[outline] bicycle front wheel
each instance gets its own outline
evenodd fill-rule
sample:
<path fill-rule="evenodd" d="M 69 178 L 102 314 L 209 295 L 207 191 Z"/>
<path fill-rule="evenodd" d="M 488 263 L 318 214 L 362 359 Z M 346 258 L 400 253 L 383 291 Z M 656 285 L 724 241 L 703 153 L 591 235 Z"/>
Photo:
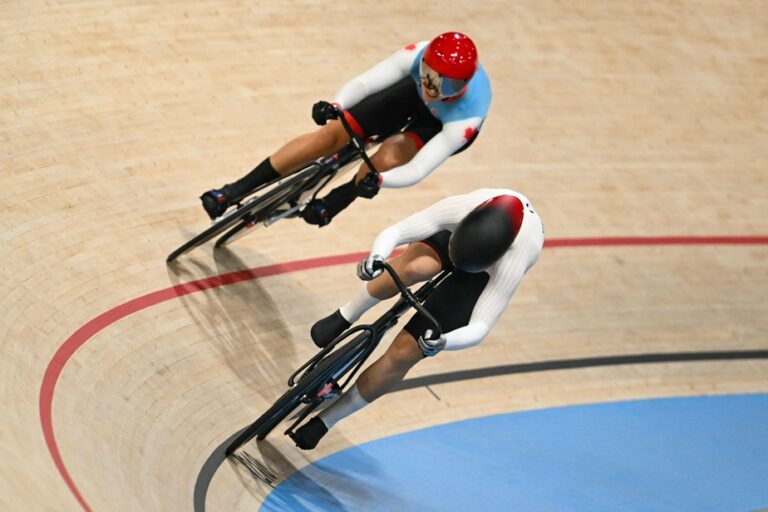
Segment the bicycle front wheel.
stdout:
<path fill-rule="evenodd" d="M 263 439 L 277 425 L 300 405 L 303 394 L 301 389 L 297 386 L 288 390 L 263 414 L 254 422 L 243 430 L 227 448 L 225 452 L 227 456 L 231 455 L 237 449 L 247 443 L 257 435 L 259 440 Z"/>
<path fill-rule="evenodd" d="M 330 379 L 337 379 L 355 365 L 365 353 L 368 342 L 370 338 L 370 333 L 366 332 L 359 335 L 339 349 L 332 352 L 310 370 L 304 373 L 295 386 L 286 391 L 271 407 L 249 426 L 240 433 L 237 437 L 227 448 L 225 452 L 228 456 L 255 437 L 259 440 L 263 440 L 270 432 L 302 403 L 305 397 L 311 397 L 322 389 Z"/>
<path fill-rule="evenodd" d="M 287 391 L 263 416 L 264 420 L 259 428 L 254 431 L 257 440 L 262 440 L 302 402 L 305 397 L 313 400 L 318 398 L 318 394 L 330 380 L 337 380 L 359 361 L 364 354 L 369 338 L 369 333 L 363 333 L 356 337 L 350 342 L 338 350 L 334 351 L 322 360 L 312 369 L 305 372 L 294 387 L 298 401 L 293 403 Z"/>
<path fill-rule="evenodd" d="M 256 207 L 260 198 L 257 199 L 245 206 L 237 210 L 231 212 L 220 219 L 203 231 L 176 249 L 166 258 L 166 262 L 170 263 L 180 256 L 205 243 L 231 227 L 241 220 L 243 216 L 247 214 L 250 209 Z"/>

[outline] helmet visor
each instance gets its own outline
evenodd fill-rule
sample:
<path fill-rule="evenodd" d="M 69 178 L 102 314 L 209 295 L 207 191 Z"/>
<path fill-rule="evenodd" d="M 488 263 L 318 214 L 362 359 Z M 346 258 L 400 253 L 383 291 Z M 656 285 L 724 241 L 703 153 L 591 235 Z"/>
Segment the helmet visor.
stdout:
<path fill-rule="evenodd" d="M 430 67 L 422 57 L 420 64 L 420 78 L 421 86 L 428 96 L 435 99 L 455 96 L 463 91 L 468 82 L 467 80 L 453 79 L 442 75 Z"/>

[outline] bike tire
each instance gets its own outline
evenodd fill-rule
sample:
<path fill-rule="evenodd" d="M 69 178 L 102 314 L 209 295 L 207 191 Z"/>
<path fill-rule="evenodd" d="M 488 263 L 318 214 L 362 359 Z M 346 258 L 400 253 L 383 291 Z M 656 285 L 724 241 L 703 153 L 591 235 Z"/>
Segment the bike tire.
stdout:
<path fill-rule="evenodd" d="M 225 450 L 227 456 L 231 455 L 237 449 L 247 443 L 255 437 L 259 440 L 263 440 L 271 431 L 302 403 L 302 398 L 318 388 L 324 386 L 327 380 L 344 367 L 348 368 L 352 366 L 359 356 L 357 355 L 348 361 L 343 359 L 358 349 L 362 355 L 361 348 L 365 337 L 371 336 L 367 333 L 361 333 L 338 350 L 334 351 L 321 361 L 293 387 L 289 389 L 266 411 L 255 421 L 243 430 Z"/>
<path fill-rule="evenodd" d="M 241 432 L 226 449 L 225 453 L 228 456 L 257 436 L 260 441 L 286 417 L 301 404 L 301 399 L 302 393 L 296 388 L 292 388 L 287 391 L 264 413 L 260 417 Z M 266 433 L 261 433 L 266 429 Z"/>
<path fill-rule="evenodd" d="M 290 406 L 287 399 L 285 403 L 280 404 L 276 401 L 274 414 L 257 429 L 255 429 L 255 436 L 257 440 L 262 440 L 281 422 L 302 403 L 301 399 L 304 395 L 312 393 L 325 386 L 330 378 L 338 379 L 339 374 L 345 373 L 343 371 L 355 365 L 362 353 L 363 339 L 368 334 L 361 334 L 353 340 L 321 361 L 318 365 L 305 375 L 308 379 L 300 379 L 295 388 L 300 386 L 302 391 L 299 395 L 299 401 L 294 405 Z M 360 353 L 350 357 L 356 350 Z M 301 386 L 302 382 L 306 380 L 306 384 Z"/>
<path fill-rule="evenodd" d="M 246 234 L 260 223 L 267 219 L 279 207 L 302 193 L 306 182 L 310 181 L 315 177 L 308 173 L 303 173 L 303 176 L 298 176 L 290 182 L 294 189 L 288 186 L 281 190 L 275 190 L 273 196 L 269 202 L 264 204 L 262 208 L 257 211 L 251 211 L 247 219 L 241 219 L 240 223 L 231 228 L 223 235 L 217 239 L 213 247 L 218 248 L 233 242 Z"/>
<path fill-rule="evenodd" d="M 219 248 L 229 244 L 244 236 L 249 232 L 258 226 L 258 224 L 263 220 L 256 218 L 253 219 L 243 220 L 217 239 L 214 245 L 214 248 Z"/>
<path fill-rule="evenodd" d="M 308 171 L 316 167 L 317 163 L 313 163 L 289 176 L 273 188 L 262 195 L 253 199 L 237 209 L 224 216 L 209 227 L 176 249 L 166 258 L 166 262 L 170 263 L 180 256 L 205 243 L 222 233 L 233 226 L 245 216 L 254 211 L 256 208 L 274 204 L 275 195 L 283 195 L 284 191 L 298 181 L 305 178 Z"/>
<path fill-rule="evenodd" d="M 250 204 L 234 211 L 229 215 L 225 216 L 169 254 L 166 260 L 167 264 L 173 261 L 178 257 L 203 244 L 210 240 L 236 223 L 245 215 L 250 211 Z"/>

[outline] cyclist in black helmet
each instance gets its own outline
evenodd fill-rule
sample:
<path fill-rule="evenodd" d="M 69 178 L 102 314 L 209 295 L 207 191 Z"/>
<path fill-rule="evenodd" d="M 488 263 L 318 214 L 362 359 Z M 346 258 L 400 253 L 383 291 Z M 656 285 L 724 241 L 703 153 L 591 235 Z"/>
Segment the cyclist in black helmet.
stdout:
<path fill-rule="evenodd" d="M 398 245 L 411 242 L 402 254 L 389 262 L 407 286 L 430 279 L 444 269 L 453 269 L 453 273 L 437 287 L 426 302 L 425 307 L 441 324 L 444 334 L 436 340 L 431 336 L 430 323 L 417 313 L 396 337 L 384 355 L 364 371 L 353 386 L 333 404 L 295 432 L 293 439 L 301 449 L 312 449 L 335 423 L 383 395 L 396 386 L 416 363 L 443 350 L 460 350 L 477 344 L 485 337 L 504 310 L 526 272 L 538 260 L 544 241 L 543 225 L 538 215 L 525 196 L 508 189 L 481 189 L 465 195 L 448 197 L 386 229 L 375 240 L 370 256 L 358 264 L 358 277 L 367 282 L 353 299 L 330 315 L 314 324 L 311 330 L 312 339 L 318 347 L 324 347 L 380 301 L 399 293 L 390 276 L 373 270 L 373 261 L 386 259 Z"/>

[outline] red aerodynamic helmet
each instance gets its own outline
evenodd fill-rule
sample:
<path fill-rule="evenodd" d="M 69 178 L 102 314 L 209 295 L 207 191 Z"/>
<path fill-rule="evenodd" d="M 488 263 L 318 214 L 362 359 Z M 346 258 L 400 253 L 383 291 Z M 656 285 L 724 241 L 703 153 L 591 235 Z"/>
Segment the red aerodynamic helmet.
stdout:
<path fill-rule="evenodd" d="M 477 50 L 471 39 L 466 35 L 456 32 L 447 32 L 438 36 L 430 42 L 424 53 L 423 58 L 427 65 L 445 77 L 463 80 L 470 80 L 476 71 L 478 57 Z"/>
<path fill-rule="evenodd" d="M 441 97 L 449 97 L 460 93 L 466 86 L 476 71 L 478 58 L 477 50 L 471 39 L 465 35 L 457 32 L 447 32 L 438 36 L 429 43 L 424 52 L 420 67 L 422 82 L 425 86 L 433 85 L 436 90 Z"/>

